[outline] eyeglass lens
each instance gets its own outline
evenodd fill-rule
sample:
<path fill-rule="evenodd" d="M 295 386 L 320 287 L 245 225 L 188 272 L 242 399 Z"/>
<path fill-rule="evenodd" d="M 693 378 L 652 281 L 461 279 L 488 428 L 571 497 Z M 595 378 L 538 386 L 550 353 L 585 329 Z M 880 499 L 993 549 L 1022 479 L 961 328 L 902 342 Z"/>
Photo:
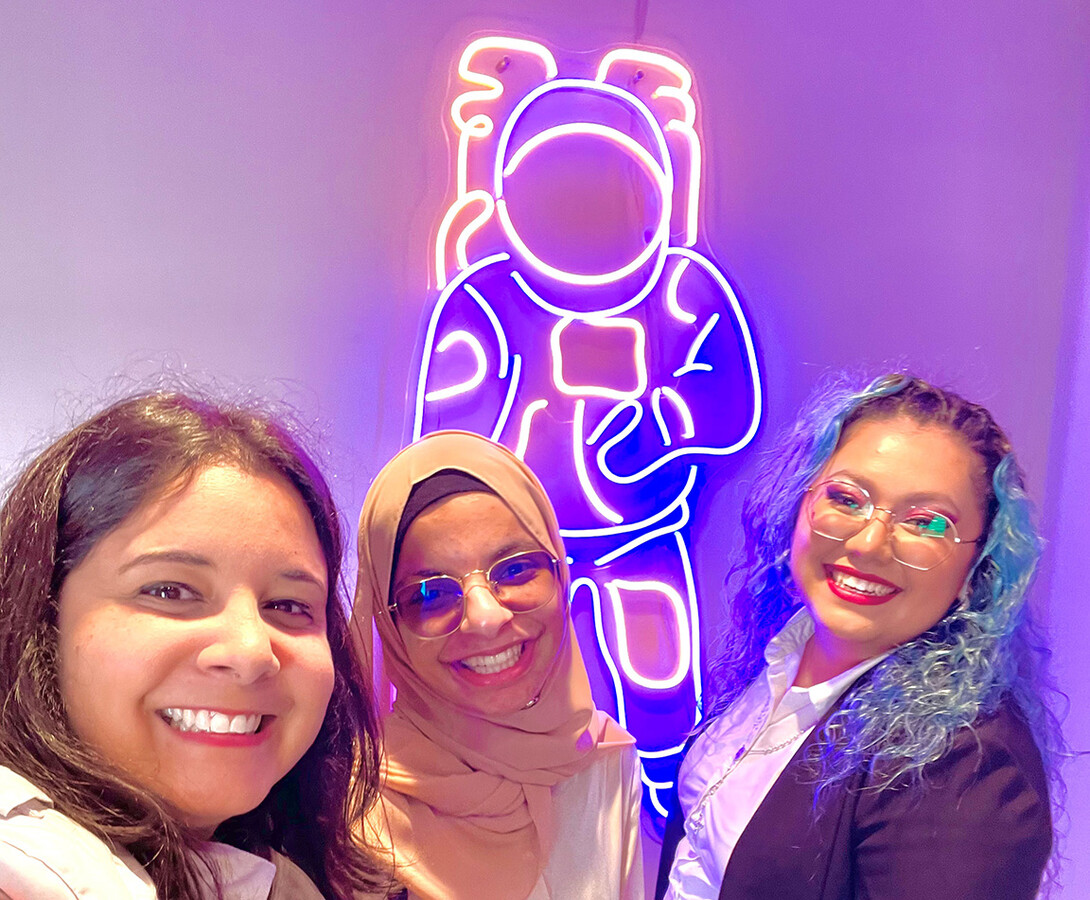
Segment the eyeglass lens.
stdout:
<path fill-rule="evenodd" d="M 395 606 L 400 620 L 415 634 L 422 637 L 442 637 L 457 630 L 463 618 L 465 601 L 462 579 L 447 575 L 438 575 L 407 585 L 395 592 Z M 549 602 L 555 595 L 558 583 L 556 561 L 546 551 L 528 551 L 499 560 L 487 571 L 486 577 L 497 600 L 512 612 L 529 612 Z"/>
<path fill-rule="evenodd" d="M 935 567 L 948 557 L 958 542 L 956 529 L 952 521 L 943 514 L 924 508 L 913 508 L 905 512 L 893 514 L 890 523 L 891 546 L 894 558 L 909 567 L 925 570 Z M 815 534 L 840 541 L 847 540 L 860 532 L 872 518 L 876 509 L 867 491 L 855 484 L 839 481 L 827 481 L 813 487 L 810 505 L 810 525 Z"/>

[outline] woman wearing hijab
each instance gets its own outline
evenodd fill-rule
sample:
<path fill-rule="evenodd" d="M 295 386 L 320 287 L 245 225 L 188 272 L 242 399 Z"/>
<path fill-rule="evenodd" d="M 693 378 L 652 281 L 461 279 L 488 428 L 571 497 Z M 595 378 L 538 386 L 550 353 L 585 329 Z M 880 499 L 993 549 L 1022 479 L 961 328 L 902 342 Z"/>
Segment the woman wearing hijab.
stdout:
<path fill-rule="evenodd" d="M 383 802 L 367 817 L 366 834 L 388 850 L 409 898 L 428 900 L 569 900 L 643 897 L 639 824 L 640 792 L 639 766 L 632 738 L 596 707 L 569 618 L 567 565 L 555 514 L 537 477 L 510 451 L 478 435 L 451 431 L 434 433 L 405 449 L 383 468 L 368 492 L 360 519 L 359 577 L 353 618 L 357 647 L 369 666 L 373 623 L 380 638 L 385 671 L 396 690 L 396 700 L 385 722 Z"/>

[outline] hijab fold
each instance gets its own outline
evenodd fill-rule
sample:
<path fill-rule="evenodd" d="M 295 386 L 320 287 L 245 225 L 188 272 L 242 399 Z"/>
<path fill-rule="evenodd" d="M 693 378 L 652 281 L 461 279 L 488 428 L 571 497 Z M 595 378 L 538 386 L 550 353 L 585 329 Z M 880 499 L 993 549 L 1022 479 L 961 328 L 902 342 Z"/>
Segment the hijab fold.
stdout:
<path fill-rule="evenodd" d="M 392 852 L 398 878 L 427 900 L 524 900 L 534 888 L 552 849 L 555 827 L 551 787 L 588 767 L 602 751 L 633 740 L 611 718 L 594 707 L 586 671 L 567 615 L 564 636 L 534 706 L 488 719 L 453 706 L 412 670 L 399 631 L 387 608 L 401 517 L 415 485 L 446 469 L 465 473 L 489 487 L 537 542 L 561 561 L 560 600 L 567 604 L 569 576 L 555 514 L 540 482 L 525 464 L 504 447 L 469 432 L 447 431 L 430 434 L 399 453 L 378 475 L 367 494 L 360 520 L 359 574 L 352 621 L 353 643 L 370 671 L 372 652 L 372 623 L 380 636 L 385 671 L 397 690 L 397 700 L 384 725 L 384 799 L 367 819 L 368 838 Z"/>

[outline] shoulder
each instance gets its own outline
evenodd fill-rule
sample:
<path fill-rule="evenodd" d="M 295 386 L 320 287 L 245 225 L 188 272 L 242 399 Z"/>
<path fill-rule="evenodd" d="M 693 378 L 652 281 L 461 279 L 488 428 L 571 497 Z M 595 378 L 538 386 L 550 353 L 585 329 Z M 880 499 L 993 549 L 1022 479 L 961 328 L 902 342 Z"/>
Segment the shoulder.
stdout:
<path fill-rule="evenodd" d="M 268 894 L 269 900 L 322 900 L 322 896 L 313 882 L 300 867 L 287 857 L 275 851 L 270 851 L 271 861 L 275 867 L 275 874 Z"/>
<path fill-rule="evenodd" d="M 960 729 L 954 736 L 948 751 L 925 769 L 925 778 L 952 781 L 967 788 L 981 786 L 985 780 L 1001 778 L 1008 786 L 1015 785 L 1048 807 L 1048 781 L 1040 752 L 1022 711 L 1013 701 L 1006 700 L 993 712 L 981 715 L 971 726 Z"/>
<path fill-rule="evenodd" d="M 557 783 L 551 790 L 556 820 L 568 823 L 565 827 L 572 827 L 575 822 L 581 823 L 579 827 L 597 828 L 597 823 L 613 823 L 612 831 L 626 831 L 637 828 L 642 794 L 641 769 L 635 746 L 631 743 L 600 748 L 589 765 L 578 773 Z"/>
<path fill-rule="evenodd" d="M 0 767 L 0 890 L 15 898 L 65 899 L 98 900 L 155 900 L 155 889 L 147 875 L 131 856 L 123 851 L 116 852 L 100 839 L 55 809 L 47 796 L 28 781 L 5 767 Z"/>
<path fill-rule="evenodd" d="M 640 763 L 635 744 L 618 744 L 599 748 L 590 763 L 581 771 L 559 782 L 553 789 L 554 796 L 585 793 L 590 791 L 598 795 L 623 792 L 634 782 L 638 784 L 640 779 Z"/>
<path fill-rule="evenodd" d="M 1014 787 L 1048 807 L 1048 782 L 1041 755 L 1024 715 L 1016 704 L 1007 699 L 993 712 L 982 714 L 969 726 L 961 728 L 953 735 L 947 748 L 938 758 L 923 768 L 917 790 L 905 779 L 887 777 L 887 771 L 897 767 L 895 763 L 877 765 L 865 780 L 871 788 L 890 788 L 879 793 L 903 794 L 907 798 L 935 794 L 945 802 L 955 802 L 949 791 L 970 792 L 981 796 L 998 791 L 1000 784 Z"/>
<path fill-rule="evenodd" d="M 909 862 L 912 870 L 933 865 L 942 868 L 955 884 L 987 885 L 987 890 L 963 890 L 959 896 L 1020 897 L 1034 895 L 1051 850 L 1053 829 L 1047 778 L 1040 753 L 1023 715 L 1016 705 L 1006 701 L 995 712 L 980 716 L 971 726 L 958 730 L 945 754 L 924 768 L 918 781 L 882 780 L 880 766 L 868 776 L 869 786 L 859 793 L 856 826 L 862 848 L 890 853 L 896 844 L 898 858 Z"/>
<path fill-rule="evenodd" d="M 1008 701 L 955 734 L 946 752 L 925 767 L 918 779 L 890 778 L 880 765 L 867 773 L 866 784 L 853 796 L 856 804 L 852 823 L 853 867 L 867 896 L 955 896 L 972 900 L 1026 900 L 1035 896 L 1052 847 L 1051 806 L 1043 763 L 1030 729 L 1017 706 Z"/>

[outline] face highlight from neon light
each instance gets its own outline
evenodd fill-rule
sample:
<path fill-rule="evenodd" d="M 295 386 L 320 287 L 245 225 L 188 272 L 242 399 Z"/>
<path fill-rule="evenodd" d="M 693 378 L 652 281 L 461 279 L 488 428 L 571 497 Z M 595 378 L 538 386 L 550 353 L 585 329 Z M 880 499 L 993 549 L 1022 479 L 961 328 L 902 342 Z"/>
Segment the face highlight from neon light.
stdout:
<path fill-rule="evenodd" d="M 751 444 L 763 418 L 762 388 L 755 343 L 741 303 L 724 273 L 698 246 L 702 156 L 692 75 L 680 61 L 644 48 L 614 48 L 589 67 L 584 57 L 560 58 L 538 42 L 495 35 L 469 42 L 457 64 L 458 85 L 450 110 L 453 195 L 438 223 L 433 255 L 437 293 L 430 305 L 412 401 L 412 438 L 443 428 L 467 428 L 504 443 L 535 469 L 556 506 L 571 568 L 571 610 L 597 701 L 636 735 L 650 809 L 665 813 L 659 793 L 668 790 L 687 735 L 699 724 L 702 694 L 699 605 L 689 552 L 700 472 Z"/>

